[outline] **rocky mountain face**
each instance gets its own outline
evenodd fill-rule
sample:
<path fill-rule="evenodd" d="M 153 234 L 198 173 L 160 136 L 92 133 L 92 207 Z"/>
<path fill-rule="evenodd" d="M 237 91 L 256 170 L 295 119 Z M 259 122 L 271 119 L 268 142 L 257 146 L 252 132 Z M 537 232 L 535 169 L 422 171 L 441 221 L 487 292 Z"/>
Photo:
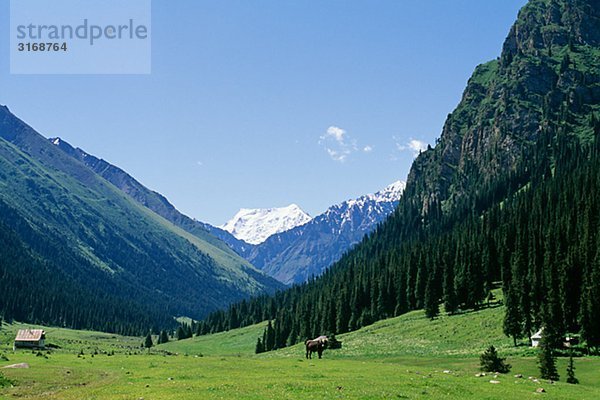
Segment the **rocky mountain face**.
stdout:
<path fill-rule="evenodd" d="M 174 316 L 185 315 L 198 318 L 233 301 L 279 289 L 283 285 L 259 271 L 219 240 L 199 228 L 184 230 L 151 210 L 151 206 L 175 221 L 177 214 L 163 197 L 145 188 L 121 170 L 55 139 L 50 142 L 16 117 L 5 107 L 0 107 L 0 272 L 0 292 L 11 295 L 0 297 L 0 312 L 22 321 L 42 322 L 74 327 L 121 331 L 131 329 L 129 333 L 145 331 L 155 323 L 169 326 Z M 34 275 L 42 280 L 43 284 L 31 279 Z M 24 273 L 25 269 L 35 270 L 35 274 Z"/>
<path fill-rule="evenodd" d="M 435 147 L 421 154 L 414 163 L 408 178 L 406 195 L 418 201 L 424 213 L 451 210 L 467 193 L 496 183 L 499 176 L 515 169 L 518 162 L 544 132 L 550 129 L 573 130 L 574 135 L 585 141 L 591 140 L 592 134 L 579 119 L 597 109 L 600 102 L 600 78 L 599 73 L 600 13 L 599 0 L 532 0 L 521 11 L 504 44 L 501 58 L 477 67 L 467 86 L 459 105 L 446 121 L 441 137 Z M 552 127 L 552 121 L 566 116 L 567 126 Z"/>
<path fill-rule="evenodd" d="M 405 186 L 404 182 L 396 182 L 381 191 L 374 194 L 364 195 L 357 199 L 347 201 L 331 207 L 323 213 L 302 226 L 271 236 L 262 243 L 249 249 L 243 254 L 249 261 L 269 275 L 287 284 L 301 283 L 312 277 L 320 274 L 367 234 L 375 229 L 377 225 L 393 212 L 403 191 Z"/>
<path fill-rule="evenodd" d="M 292 204 L 286 207 L 261 209 L 242 209 L 230 220 L 220 228 L 230 233 L 238 239 L 250 244 L 256 245 L 263 242 L 272 235 L 286 231 L 302 225 L 310 221 L 311 217 L 295 204 Z"/>

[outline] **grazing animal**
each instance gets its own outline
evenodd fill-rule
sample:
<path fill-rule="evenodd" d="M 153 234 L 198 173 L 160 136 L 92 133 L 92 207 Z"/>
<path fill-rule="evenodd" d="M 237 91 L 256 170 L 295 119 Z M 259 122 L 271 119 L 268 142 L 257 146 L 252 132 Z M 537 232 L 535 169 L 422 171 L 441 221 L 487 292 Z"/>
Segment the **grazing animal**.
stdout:
<path fill-rule="evenodd" d="M 312 340 L 308 340 L 305 342 L 306 350 L 306 359 L 312 359 L 312 353 L 316 352 L 318 354 L 318 358 L 321 359 L 323 351 L 326 347 L 328 340 L 327 336 L 320 336 L 317 338 Z"/>

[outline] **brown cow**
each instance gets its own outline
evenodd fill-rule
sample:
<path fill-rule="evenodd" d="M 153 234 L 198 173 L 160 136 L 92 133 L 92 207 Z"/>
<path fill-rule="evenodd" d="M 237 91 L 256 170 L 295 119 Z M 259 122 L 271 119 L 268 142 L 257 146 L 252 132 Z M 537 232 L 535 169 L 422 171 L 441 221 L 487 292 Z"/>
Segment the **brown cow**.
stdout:
<path fill-rule="evenodd" d="M 319 358 L 321 360 L 323 351 L 326 347 L 328 340 L 327 336 L 320 336 L 317 338 L 312 340 L 308 340 L 305 342 L 306 350 L 306 359 L 312 359 L 312 353 L 317 352 Z"/>

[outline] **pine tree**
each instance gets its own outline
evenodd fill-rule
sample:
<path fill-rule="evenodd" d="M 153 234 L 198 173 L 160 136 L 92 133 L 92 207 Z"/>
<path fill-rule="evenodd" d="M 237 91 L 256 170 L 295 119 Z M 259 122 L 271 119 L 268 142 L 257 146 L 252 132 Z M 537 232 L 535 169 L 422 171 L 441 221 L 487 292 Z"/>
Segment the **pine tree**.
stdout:
<path fill-rule="evenodd" d="M 262 341 L 260 337 L 257 340 L 256 346 L 255 349 L 255 354 L 259 354 L 265 352 L 265 348 Z"/>
<path fill-rule="evenodd" d="M 229 313 L 229 322 L 228 320 L 229 329 L 235 329 L 240 327 L 240 325 L 237 308 L 233 304 L 230 308 Z"/>
<path fill-rule="evenodd" d="M 547 339 L 545 335 L 543 335 L 539 347 L 538 362 L 541 378 L 550 380 L 555 381 L 559 381 L 559 375 L 556 366 L 556 361 L 553 352 L 553 350 L 549 344 Z M 547 330 L 545 328 L 544 332 Z"/>
<path fill-rule="evenodd" d="M 447 313 L 451 315 L 455 313 L 458 309 L 458 302 L 455 290 L 454 282 L 455 280 L 454 274 L 454 270 L 451 263 L 447 263 L 444 272 L 444 285 L 443 289 L 444 293 L 444 308 Z"/>
<path fill-rule="evenodd" d="M 348 332 L 349 324 L 351 316 L 351 311 L 346 290 L 344 290 L 337 303 L 337 309 L 340 311 L 337 313 L 336 330 L 334 330 L 338 333 L 344 333 Z"/>
<path fill-rule="evenodd" d="M 600 318 L 598 318 L 597 313 L 600 308 L 600 249 L 599 249 L 594 263 L 592 267 L 592 271 L 584 277 L 584 286 L 582 289 L 582 296 L 580 308 L 580 321 L 582 338 L 586 341 L 588 349 L 591 354 L 600 347 Z"/>
<path fill-rule="evenodd" d="M 426 286 L 424 304 L 426 317 L 432 320 L 439 314 L 439 300 L 436 288 L 435 287 L 435 274 L 431 273 Z"/>
<path fill-rule="evenodd" d="M 158 340 L 158 344 L 161 344 L 169 342 L 169 337 L 166 331 L 164 330 L 162 330 L 159 335 Z"/>
<path fill-rule="evenodd" d="M 506 311 L 503 324 L 503 331 L 505 335 L 513 338 L 515 348 L 517 345 L 517 339 L 522 338 L 522 326 L 519 312 L 518 307 L 518 303 L 513 295 L 514 291 L 512 288 L 508 288 L 508 289 L 504 291 Z"/>
<path fill-rule="evenodd" d="M 145 336 L 144 347 L 149 348 L 153 347 L 153 342 L 151 333 L 148 333 L 146 337 Z"/>
<path fill-rule="evenodd" d="M 177 340 L 182 340 L 187 338 L 186 335 L 186 334 L 182 326 L 181 325 L 177 328 L 176 332 L 176 336 Z"/>
<path fill-rule="evenodd" d="M 265 349 L 266 351 L 270 351 L 274 349 L 275 345 L 275 333 L 270 319 L 268 323 L 265 333 L 265 339 L 264 343 Z"/>
<path fill-rule="evenodd" d="M 321 326 L 321 332 L 329 334 L 335 333 L 336 329 L 336 322 L 337 318 L 336 314 L 335 299 L 331 296 L 330 300 L 325 302 L 325 306 L 326 305 Z"/>
<path fill-rule="evenodd" d="M 286 346 L 291 346 L 297 343 L 298 337 L 298 326 L 297 322 L 293 319 L 291 326 L 289 334 L 286 342 Z"/>
<path fill-rule="evenodd" d="M 490 346 L 480 357 L 480 363 L 482 371 L 489 372 L 508 373 L 511 368 L 510 364 L 505 363 L 506 358 L 499 357 L 497 352 L 494 346 Z"/>
<path fill-rule="evenodd" d="M 571 349 L 569 357 L 569 363 L 567 369 L 567 383 L 572 384 L 578 384 L 579 380 L 575 377 L 575 370 L 573 358 L 573 352 Z"/>

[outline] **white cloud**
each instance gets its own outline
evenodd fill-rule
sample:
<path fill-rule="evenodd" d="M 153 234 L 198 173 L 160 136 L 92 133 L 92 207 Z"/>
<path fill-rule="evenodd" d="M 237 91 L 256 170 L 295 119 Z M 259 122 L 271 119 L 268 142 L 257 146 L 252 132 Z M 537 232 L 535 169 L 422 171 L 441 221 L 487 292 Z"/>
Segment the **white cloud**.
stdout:
<path fill-rule="evenodd" d="M 326 133 L 320 136 L 319 144 L 323 146 L 331 158 L 335 161 L 344 163 L 352 153 L 358 150 L 358 148 L 355 140 L 351 139 L 345 130 L 336 126 L 331 126 L 327 129 Z"/>
<path fill-rule="evenodd" d="M 396 141 L 396 146 L 399 151 L 411 151 L 414 157 L 418 156 L 420 152 L 425 151 L 428 147 L 427 143 L 420 140 L 415 139 L 411 138 L 408 143 L 402 143 L 398 142 L 398 139 L 394 137 Z"/>
<path fill-rule="evenodd" d="M 373 151 L 373 147 L 369 145 L 368 145 L 363 148 L 363 152 L 368 153 L 369 153 Z"/>
<path fill-rule="evenodd" d="M 327 130 L 326 134 L 322 137 L 322 139 L 328 137 L 334 138 L 337 142 L 342 143 L 343 143 L 347 132 L 343 129 L 335 126 L 330 126 Z"/>
<path fill-rule="evenodd" d="M 335 150 L 328 148 L 326 148 L 326 150 L 329 155 L 334 161 L 345 162 L 347 158 L 347 156 L 351 153 L 347 150 L 340 150 L 342 151 Z"/>
<path fill-rule="evenodd" d="M 195 163 L 199 166 L 203 166 L 205 164 L 201 161 L 198 161 Z"/>

